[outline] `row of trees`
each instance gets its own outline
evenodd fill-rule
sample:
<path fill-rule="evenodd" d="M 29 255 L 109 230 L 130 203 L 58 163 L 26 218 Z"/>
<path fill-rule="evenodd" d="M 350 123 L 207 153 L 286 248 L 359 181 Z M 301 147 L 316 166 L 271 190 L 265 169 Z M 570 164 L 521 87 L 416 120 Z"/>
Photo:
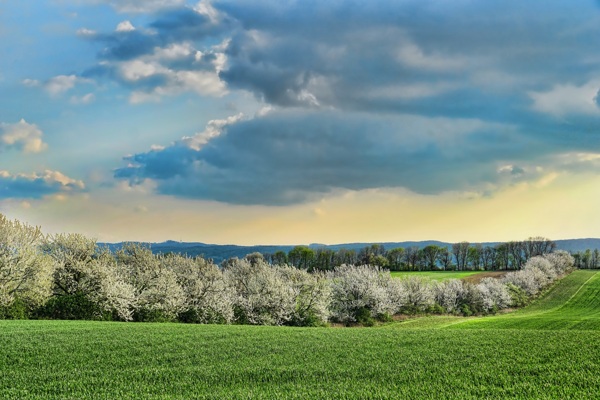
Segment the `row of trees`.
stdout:
<path fill-rule="evenodd" d="M 327 271 L 342 265 L 373 265 L 392 270 L 507 270 L 511 269 L 517 270 L 522 268 L 527 259 L 553 251 L 556 247 L 555 243 L 549 239 L 541 237 L 533 237 L 523 241 L 514 241 L 503 243 L 493 246 L 486 246 L 464 242 L 456 243 L 448 247 L 433 245 L 429 245 L 422 248 L 415 246 L 404 248 L 394 248 L 387 251 L 382 244 L 374 244 L 363 248 L 359 251 L 345 249 L 335 250 L 324 248 L 313 249 L 306 246 L 296 246 L 287 253 L 283 251 L 264 255 L 264 260 L 273 265 L 290 265 L 311 271 Z"/>
<path fill-rule="evenodd" d="M 600 250 L 596 249 L 593 250 L 587 249 L 583 251 L 576 252 L 572 254 L 574 258 L 576 267 L 582 269 L 600 269 Z"/>
<path fill-rule="evenodd" d="M 376 319 L 385 320 L 398 313 L 408 314 L 426 312 L 471 314 L 492 312 L 514 305 L 519 305 L 573 266 L 572 257 L 563 251 L 531 258 L 520 271 L 507 274 L 504 280 L 486 279 L 476 285 L 454 280 L 438 283 L 417 278 L 393 280 L 388 271 L 377 266 L 363 265 L 343 265 L 326 272 L 318 271 L 312 273 L 305 269 L 287 265 L 272 265 L 256 254 L 245 258 L 228 260 L 221 268 L 200 257 L 190 258 L 176 254 L 155 255 L 148 248 L 135 244 L 128 244 L 115 253 L 98 246 L 94 240 L 73 233 L 45 237 L 38 228 L 7 219 L 0 215 L 0 317 L 9 318 L 103 319 L 129 321 L 176 321 L 202 323 L 223 323 L 289 325 L 321 325 L 329 322 L 370 324 Z"/>

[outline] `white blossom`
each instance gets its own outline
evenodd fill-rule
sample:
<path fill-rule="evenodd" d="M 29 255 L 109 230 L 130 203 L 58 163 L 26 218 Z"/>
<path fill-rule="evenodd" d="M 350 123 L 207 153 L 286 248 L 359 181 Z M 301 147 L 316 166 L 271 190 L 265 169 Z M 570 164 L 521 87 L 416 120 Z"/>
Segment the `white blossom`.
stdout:
<path fill-rule="evenodd" d="M 17 297 L 32 306 L 42 305 L 51 294 L 53 266 L 52 261 L 39 247 L 43 240 L 43 236 L 39 227 L 34 227 L 20 222 L 16 220 L 12 221 L 7 219 L 4 215 L 0 214 L 0 306 L 10 305 Z"/>

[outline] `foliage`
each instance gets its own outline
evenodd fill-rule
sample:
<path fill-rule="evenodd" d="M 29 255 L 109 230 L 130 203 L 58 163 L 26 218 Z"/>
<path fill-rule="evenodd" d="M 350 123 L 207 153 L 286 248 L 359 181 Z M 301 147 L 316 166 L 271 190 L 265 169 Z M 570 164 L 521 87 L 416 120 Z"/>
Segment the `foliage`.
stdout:
<path fill-rule="evenodd" d="M 562 250 L 558 250 L 543 256 L 552 264 L 555 269 L 557 275 L 561 275 L 571 270 L 574 266 L 575 261 L 573 257 L 567 252 Z"/>
<path fill-rule="evenodd" d="M 479 329 L 504 329 L 551 330 L 568 329 L 600 331 L 600 285 L 600 275 L 599 271 L 578 270 L 564 277 L 527 306 L 513 312 L 491 317 L 468 320 L 452 325 L 453 328 L 462 329 L 470 328 Z"/>
<path fill-rule="evenodd" d="M 288 285 L 283 275 L 278 268 L 269 265 L 261 261 L 253 265 L 246 260 L 235 260 L 224 270 L 224 276 L 227 283 L 235 293 L 233 303 L 236 322 L 242 324 L 267 325 L 281 325 L 291 320 L 294 313 L 296 304 L 295 293 Z"/>
<path fill-rule="evenodd" d="M 125 279 L 127 284 L 133 287 L 135 299 L 133 306 L 133 319 L 141 321 L 161 321 L 174 320 L 179 312 L 185 309 L 185 294 L 178 282 L 176 273 L 163 260 L 165 256 L 154 256 L 149 248 L 136 244 L 127 244 L 115 254 L 121 272 Z"/>
<path fill-rule="evenodd" d="M 39 246 L 42 242 L 43 236 L 39 227 L 34 227 L 15 220 L 13 222 L 0 213 L 0 307 L 9 307 L 16 300 L 22 301 L 30 307 L 38 306 L 44 303 L 51 295 L 52 276 L 53 270 L 52 260 L 40 250 Z"/>
<path fill-rule="evenodd" d="M 499 280 L 487 277 L 481 280 L 481 282 L 476 286 L 481 296 L 482 306 L 484 313 L 491 313 L 510 307 L 513 302 L 509 288 Z"/>
<path fill-rule="evenodd" d="M 79 234 L 60 234 L 48 238 L 44 245 L 44 249 L 52 258 L 54 262 L 53 289 L 54 296 L 44 309 L 45 317 L 62 315 L 58 308 L 62 306 L 69 308 L 64 311 L 67 319 L 97 319 L 98 315 L 109 314 L 115 314 L 120 320 L 132 320 L 132 309 L 135 303 L 134 289 L 130 284 L 126 283 L 124 277 L 120 274 L 113 256 L 108 250 L 98 248 L 96 241 Z M 79 317 L 74 313 L 78 311 L 82 313 Z"/>
<path fill-rule="evenodd" d="M 0 305 L 0 319 L 28 319 L 30 315 L 30 310 L 28 306 L 22 299 L 16 298 L 9 304 L 4 305 Z"/>
<path fill-rule="evenodd" d="M 233 319 L 233 306 L 234 294 L 216 265 L 200 257 L 192 258 L 175 255 L 170 255 L 160 258 L 161 263 L 169 270 L 173 270 L 176 275 L 177 282 L 182 289 L 185 296 L 185 301 L 179 319 L 185 322 L 204 323 L 230 323 Z"/>
<path fill-rule="evenodd" d="M 389 295 L 394 290 L 402 290 L 399 286 L 394 285 L 388 271 L 366 265 L 358 266 L 344 265 L 327 274 L 331 285 L 332 299 L 330 307 L 332 320 L 345 323 L 366 321 L 371 323 L 370 318 L 376 318 L 380 315 L 393 314 L 397 312 L 403 304 L 395 303 L 393 299 L 397 301 L 402 297 Z"/>
<path fill-rule="evenodd" d="M 432 286 L 436 303 L 449 313 L 457 313 L 466 302 L 467 296 L 467 289 L 463 281 L 456 279 L 451 279 L 436 284 Z"/>
<path fill-rule="evenodd" d="M 406 294 L 406 303 L 399 309 L 403 312 L 409 314 L 413 314 L 425 312 L 430 307 L 434 305 L 435 295 L 431 281 L 420 277 L 410 276 L 400 280 L 400 284 L 403 290 Z"/>
<path fill-rule="evenodd" d="M 291 265 L 295 267 L 307 270 L 311 267 L 311 263 L 312 263 L 315 257 L 315 252 L 310 248 L 306 246 L 295 246 L 288 254 L 288 259 Z"/>
<path fill-rule="evenodd" d="M 310 274 L 306 271 L 297 269 L 290 266 L 282 266 L 278 271 L 292 290 L 295 301 L 294 310 L 288 324 L 298 326 L 320 326 L 325 325 L 329 317 L 329 306 L 331 299 L 331 289 L 325 275 L 317 273 Z"/>
<path fill-rule="evenodd" d="M 111 314 L 105 310 L 97 303 L 91 300 L 85 293 L 75 293 L 52 297 L 41 307 L 36 312 L 37 316 L 41 318 L 68 320 L 112 320 Z"/>
<path fill-rule="evenodd" d="M 510 242 L 494 250 L 462 241 L 451 248 L 459 271 L 444 274 L 467 274 L 476 269 L 488 269 L 495 258 L 507 257 L 507 263 L 523 269 L 507 274 L 502 281 L 487 279 L 476 285 L 456 279 L 437 282 L 411 275 L 397 281 L 382 267 L 390 265 L 415 270 L 451 267 L 451 254 L 447 248 L 430 245 L 421 250 L 416 246 L 388 251 L 378 243 L 363 248 L 359 253 L 296 246 L 286 255 L 282 253 L 265 257 L 260 253 L 249 254 L 243 259 L 232 258 L 223 263 L 222 269 L 200 257 L 192 258 L 174 254 L 156 255 L 147 247 L 137 244 L 126 244 L 115 253 L 99 247 L 95 240 L 78 234 L 60 234 L 44 238 L 39 229 L 1 217 L 0 222 L 0 318 L 23 318 L 33 315 L 44 318 L 129 320 L 142 321 L 176 321 L 200 323 L 224 323 L 309 326 L 325 325 L 328 321 L 372 325 L 377 321 L 389 321 L 394 314 L 442 313 L 472 315 L 493 313 L 510 305 L 522 305 L 571 269 L 575 262 L 567 252 L 536 255 L 542 251 L 553 248 L 553 242 L 542 238 L 532 238 L 522 242 Z M 342 257 L 366 264 L 333 267 Z M 292 267 L 281 262 L 288 259 Z"/>
<path fill-rule="evenodd" d="M 543 275 L 546 281 L 541 281 L 543 287 L 550 283 L 556 279 L 558 275 L 555 268 L 547 258 L 540 256 L 536 256 L 529 259 L 524 266 L 524 270 L 534 269 L 538 269 Z"/>
<path fill-rule="evenodd" d="M 573 259 L 568 253 L 559 251 L 542 256 L 535 256 L 529 259 L 525 264 L 522 270 L 517 271 L 507 274 L 503 280 L 504 283 L 513 285 L 522 290 L 529 296 L 535 296 L 542 289 L 550 284 L 556 279 L 570 269 L 573 264 Z"/>

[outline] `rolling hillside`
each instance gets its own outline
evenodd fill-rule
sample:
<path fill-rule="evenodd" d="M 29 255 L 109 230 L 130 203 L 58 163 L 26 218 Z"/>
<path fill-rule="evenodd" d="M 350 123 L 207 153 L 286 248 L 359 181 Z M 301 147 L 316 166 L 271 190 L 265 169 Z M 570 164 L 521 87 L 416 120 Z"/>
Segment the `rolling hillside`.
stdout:
<path fill-rule="evenodd" d="M 410 398 L 478 399 L 483 398 L 596 398 L 600 390 L 600 271 L 576 271 L 562 280 L 532 305 L 516 312 L 495 317 L 473 318 L 443 317 L 423 318 L 393 323 L 377 328 L 312 328 L 73 321 L 0 321 L 0 397 L 42 399 L 146 398 L 150 399 L 183 398 L 327 399 Z"/>
<path fill-rule="evenodd" d="M 529 306 L 515 312 L 498 316 L 473 319 L 451 325 L 453 329 L 516 329 L 559 330 L 569 329 L 578 330 L 600 330 L 600 272 L 596 270 L 577 270 L 557 283 L 547 294 Z"/>

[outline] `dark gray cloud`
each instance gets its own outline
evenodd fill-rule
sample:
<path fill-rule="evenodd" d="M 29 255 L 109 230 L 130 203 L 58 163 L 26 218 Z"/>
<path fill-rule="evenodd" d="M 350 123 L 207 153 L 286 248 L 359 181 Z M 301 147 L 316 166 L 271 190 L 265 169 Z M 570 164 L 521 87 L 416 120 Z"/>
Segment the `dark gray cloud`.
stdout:
<path fill-rule="evenodd" d="M 189 8 L 162 12 L 147 26 L 159 34 L 142 31 L 128 36 L 117 32 L 101 39 L 109 47 L 100 57 L 121 62 L 157 60 L 156 49 L 190 43 L 203 54 L 200 60 L 192 53 L 174 58 L 160 58 L 160 65 L 172 71 L 213 71 L 229 90 L 245 90 L 278 110 L 268 115 L 228 125 L 223 133 L 194 148 L 183 140 L 164 149 L 140 153 L 125 159 L 131 165 L 115 170 L 115 177 L 135 183 L 152 178 L 162 194 L 243 204 L 288 204 L 307 201 L 335 190 L 357 190 L 384 187 L 403 187 L 415 192 L 433 194 L 449 190 L 492 192 L 503 185 L 537 179 L 550 169 L 575 170 L 555 156 L 565 153 L 600 152 L 600 111 L 597 92 L 600 87 L 600 57 L 596 56 L 600 30 L 600 12 L 593 1 L 576 6 L 561 1 L 405 1 L 358 2 L 337 1 L 213 1 L 218 18 L 202 15 Z M 133 80 L 124 78 L 121 63 L 100 71 L 134 89 L 149 91 L 170 84 L 173 76 L 158 72 Z M 576 163 L 578 169 L 597 162 L 591 155 Z"/>
<path fill-rule="evenodd" d="M 181 144 L 179 144 L 160 150 L 153 150 L 149 152 L 134 155 L 124 158 L 129 162 L 134 163 L 137 167 L 128 167 L 116 170 L 115 177 L 120 178 L 127 178 L 134 179 L 138 178 L 145 179 L 167 180 L 179 176 L 187 176 L 193 172 L 193 164 L 197 157 L 197 152 L 194 150 Z"/>
<path fill-rule="evenodd" d="M 458 113 L 473 109 L 475 113 L 483 105 L 496 108 L 496 113 L 511 112 L 515 99 L 521 107 L 531 104 L 528 91 L 546 89 L 556 82 L 585 83 L 599 69 L 600 59 L 593 57 L 600 29 L 590 18 L 590 13 L 599 13 L 593 4 L 575 8 L 571 5 L 545 1 L 435 2 L 410 1 L 402 2 L 367 2 L 360 4 L 339 1 L 290 3 L 261 2 L 257 4 L 221 1 L 216 6 L 235 18 L 246 29 L 233 36 L 228 48 L 229 68 L 220 74 L 230 87 L 251 90 L 260 99 L 283 106 L 300 105 L 307 92 L 314 95 L 319 104 L 351 109 L 378 108 L 383 103 L 384 109 L 428 115 L 448 115 L 447 105 L 437 101 L 439 96 L 450 97 Z"/>
<path fill-rule="evenodd" d="M 160 36 L 133 30 L 135 31 L 117 32 L 109 34 L 104 34 L 92 36 L 93 40 L 102 42 L 106 46 L 99 54 L 102 59 L 130 60 L 152 52 L 154 48 L 161 45 L 163 41 Z"/>
<path fill-rule="evenodd" d="M 220 15 L 207 4 L 194 7 L 183 5 L 176 7 L 172 6 L 155 12 L 150 22 L 143 26 L 135 26 L 129 21 L 122 21 L 114 32 L 98 33 L 89 29 L 82 29 L 79 33 L 82 38 L 102 46 L 98 54 L 99 62 L 83 71 L 81 75 L 87 78 L 112 80 L 133 91 L 130 101 L 135 102 L 156 99 L 166 95 L 175 95 L 188 91 L 193 91 L 203 95 L 220 96 L 226 92 L 225 84 L 221 82 L 217 74 L 224 62 L 224 57 L 221 43 L 231 28 L 232 20 L 225 15 Z"/>
<path fill-rule="evenodd" d="M 152 54 L 155 48 L 167 47 L 172 44 L 188 41 L 192 41 L 200 44 L 208 42 L 214 42 L 214 38 L 219 38 L 229 26 L 230 22 L 227 18 L 216 20 L 211 19 L 209 15 L 203 14 L 190 7 L 183 7 L 179 8 L 170 8 L 158 13 L 155 19 L 147 25 L 134 29 L 121 31 L 117 30 L 109 33 L 97 33 L 82 35 L 88 40 L 101 43 L 103 48 L 99 55 L 100 59 L 119 60 L 130 60 L 145 55 Z"/>
<path fill-rule="evenodd" d="M 598 11 L 594 4 L 576 7 L 556 1 L 540 1 L 438 2 L 406 1 L 360 2 L 332 1 L 322 2 L 224 1 L 215 1 L 210 14 L 187 6 L 159 11 L 150 23 L 135 30 L 85 36 L 104 45 L 99 55 L 102 60 L 128 61 L 152 55 L 155 50 L 187 42 L 192 43 L 195 49 L 214 56 L 214 44 L 230 38 L 226 50 L 227 62 L 219 77 L 232 89 L 247 89 L 263 101 L 281 106 L 331 106 L 336 108 L 441 115 L 476 113 L 483 107 L 493 108 L 497 114 L 510 118 L 516 103 L 521 110 L 531 105 L 529 92 L 547 89 L 557 82 L 583 84 L 599 69 L 600 59 L 594 56 L 600 28 L 589 16 Z M 217 70 L 207 56 L 201 64 L 192 55 L 178 60 L 162 60 L 160 64 L 175 71 Z M 105 74 L 135 89 L 150 90 L 156 81 L 132 82 L 122 78 L 114 62 L 86 70 L 86 75 Z"/>
<path fill-rule="evenodd" d="M 404 187 L 419 193 L 437 193 L 448 190 L 475 190 L 482 185 L 495 185 L 501 178 L 498 173 L 498 165 L 489 160 L 509 159 L 520 153 L 519 141 L 501 140 L 511 136 L 510 127 L 471 121 L 454 121 L 447 119 L 432 121 L 419 117 L 401 117 L 379 118 L 365 114 L 352 116 L 337 112 L 282 112 L 229 125 L 222 134 L 212 139 L 197 150 L 181 142 L 166 148 L 126 157 L 129 166 L 115 170 L 115 177 L 129 180 L 135 184 L 148 178 L 156 181 L 160 193 L 184 197 L 216 200 L 229 203 L 282 205 L 306 201 L 336 190 L 357 190 L 384 187 Z"/>

